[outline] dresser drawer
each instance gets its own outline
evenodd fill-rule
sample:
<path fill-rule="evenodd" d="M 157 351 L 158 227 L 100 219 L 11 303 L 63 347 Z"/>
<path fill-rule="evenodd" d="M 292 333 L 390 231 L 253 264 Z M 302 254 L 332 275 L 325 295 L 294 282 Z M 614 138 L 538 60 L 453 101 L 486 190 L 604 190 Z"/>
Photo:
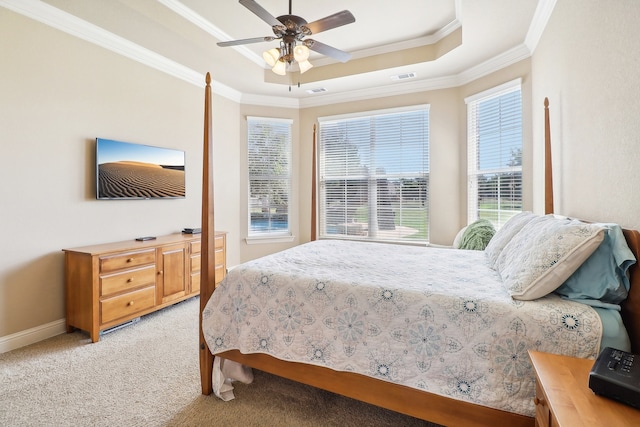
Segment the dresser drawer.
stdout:
<path fill-rule="evenodd" d="M 201 277 L 200 273 L 195 273 L 190 276 L 190 289 L 192 293 L 199 293 L 200 291 L 200 277 Z"/>
<path fill-rule="evenodd" d="M 124 294 L 100 301 L 101 315 L 101 323 L 107 323 L 121 318 L 128 317 L 146 309 L 152 308 L 155 304 L 155 299 L 156 291 L 154 286 L 146 288 Z"/>
<path fill-rule="evenodd" d="M 118 254 L 116 255 L 100 257 L 99 261 L 101 273 L 109 272 L 127 268 L 135 267 L 155 263 L 156 259 L 156 254 L 155 247 L 147 250 L 132 252 Z"/>
<path fill-rule="evenodd" d="M 144 286 L 155 286 L 156 274 L 155 264 L 145 267 L 128 270 L 113 274 L 100 276 L 100 296 L 106 296 Z"/>
<path fill-rule="evenodd" d="M 220 249 L 216 249 L 215 251 L 215 255 L 214 260 L 216 267 L 220 265 L 224 265 L 225 261 L 225 254 L 224 250 Z"/>
<path fill-rule="evenodd" d="M 216 251 L 215 258 L 215 283 L 217 284 L 221 282 L 224 277 L 226 273 L 225 265 L 224 252 Z M 196 287 L 194 287 L 194 282 L 192 277 L 192 292 L 200 288 L 199 283 L 199 279 L 201 267 L 201 256 L 196 256 L 190 258 L 190 264 L 192 276 L 198 276 L 197 281 Z"/>
<path fill-rule="evenodd" d="M 194 273 L 200 271 L 201 267 L 201 256 L 199 255 L 195 255 L 197 256 L 192 256 L 190 259 L 190 271 Z"/>
<path fill-rule="evenodd" d="M 220 283 L 223 279 L 226 272 L 224 266 L 220 265 L 216 265 L 215 272 L 215 283 L 216 285 Z"/>
<path fill-rule="evenodd" d="M 214 237 L 214 247 L 216 251 L 223 251 L 225 247 L 225 237 L 222 235 L 218 235 Z M 201 251 L 201 241 L 199 240 L 190 243 L 190 248 L 191 254 L 200 253 Z"/>

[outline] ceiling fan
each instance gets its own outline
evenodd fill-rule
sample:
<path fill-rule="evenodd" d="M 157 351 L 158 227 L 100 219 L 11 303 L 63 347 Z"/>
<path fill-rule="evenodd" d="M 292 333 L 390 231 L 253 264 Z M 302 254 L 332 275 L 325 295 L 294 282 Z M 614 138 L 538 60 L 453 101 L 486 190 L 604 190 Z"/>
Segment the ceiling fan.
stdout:
<path fill-rule="evenodd" d="M 345 63 L 351 58 L 351 54 L 312 39 L 306 37 L 334 28 L 355 22 L 355 18 L 347 9 L 310 23 L 298 16 L 292 14 L 292 0 L 289 0 L 289 14 L 274 17 L 254 0 L 239 0 L 240 3 L 272 27 L 274 36 L 257 37 L 253 38 L 220 42 L 216 45 L 223 47 L 240 45 L 261 42 L 269 42 L 275 40 L 280 40 L 280 47 L 271 49 L 263 53 L 263 57 L 276 74 L 285 75 L 287 66 L 296 61 L 302 74 L 313 66 L 308 60 L 309 49 Z"/>

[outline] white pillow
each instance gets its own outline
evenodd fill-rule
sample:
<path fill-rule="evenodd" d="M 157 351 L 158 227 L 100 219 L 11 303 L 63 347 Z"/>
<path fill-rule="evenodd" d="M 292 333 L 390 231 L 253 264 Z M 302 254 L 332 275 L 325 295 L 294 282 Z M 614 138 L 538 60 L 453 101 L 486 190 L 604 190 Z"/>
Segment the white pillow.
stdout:
<path fill-rule="evenodd" d="M 508 291 L 515 300 L 533 300 L 544 296 L 554 291 L 593 253 L 604 239 L 604 226 L 597 224 L 586 224 L 575 220 L 555 218 L 549 215 L 531 220 L 518 232 L 504 248 L 498 257 L 497 268 Z"/>
<path fill-rule="evenodd" d="M 528 211 L 524 211 L 510 218 L 493 236 L 485 249 L 485 253 L 488 259 L 489 265 L 492 269 L 496 270 L 498 257 L 504 248 L 519 231 L 529 222 L 535 218 L 539 218 L 540 216 Z"/>

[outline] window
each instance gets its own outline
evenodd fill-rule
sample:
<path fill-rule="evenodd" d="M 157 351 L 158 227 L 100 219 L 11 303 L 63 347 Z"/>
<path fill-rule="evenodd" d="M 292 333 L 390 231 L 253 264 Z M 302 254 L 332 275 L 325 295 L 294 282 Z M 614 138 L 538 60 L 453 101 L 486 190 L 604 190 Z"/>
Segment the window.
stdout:
<path fill-rule="evenodd" d="M 283 119 L 247 117 L 248 131 L 249 212 L 249 237 L 266 237 L 290 235 L 289 220 L 289 206 L 291 183 L 291 120 Z"/>
<path fill-rule="evenodd" d="M 481 218 L 489 219 L 497 230 L 510 218 L 522 210 L 522 109 L 520 79 L 466 99 L 468 127 L 468 223 Z"/>
<path fill-rule="evenodd" d="M 429 107 L 423 106 L 320 119 L 318 147 L 319 171 L 319 238 L 360 239 L 381 241 L 428 242 L 429 132 Z"/>

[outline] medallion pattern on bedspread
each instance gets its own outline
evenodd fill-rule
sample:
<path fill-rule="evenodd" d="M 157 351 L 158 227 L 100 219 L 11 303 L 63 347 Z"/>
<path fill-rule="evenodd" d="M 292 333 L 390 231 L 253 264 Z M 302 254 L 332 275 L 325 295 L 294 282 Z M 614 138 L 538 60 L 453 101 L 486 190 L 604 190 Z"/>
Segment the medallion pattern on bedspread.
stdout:
<path fill-rule="evenodd" d="M 217 289 L 203 312 L 203 327 L 206 340 L 213 354 L 235 348 L 245 353 L 262 352 L 282 359 L 323 366 L 342 371 L 351 371 L 466 401 L 531 416 L 533 415 L 534 377 L 527 353 L 529 349 L 593 358 L 598 354 L 602 327 L 596 312 L 589 307 L 551 295 L 535 301 L 518 301 L 511 298 L 500 281 L 498 273 L 490 268 L 482 252 L 340 241 L 317 241 L 244 264 L 232 270 Z"/>

